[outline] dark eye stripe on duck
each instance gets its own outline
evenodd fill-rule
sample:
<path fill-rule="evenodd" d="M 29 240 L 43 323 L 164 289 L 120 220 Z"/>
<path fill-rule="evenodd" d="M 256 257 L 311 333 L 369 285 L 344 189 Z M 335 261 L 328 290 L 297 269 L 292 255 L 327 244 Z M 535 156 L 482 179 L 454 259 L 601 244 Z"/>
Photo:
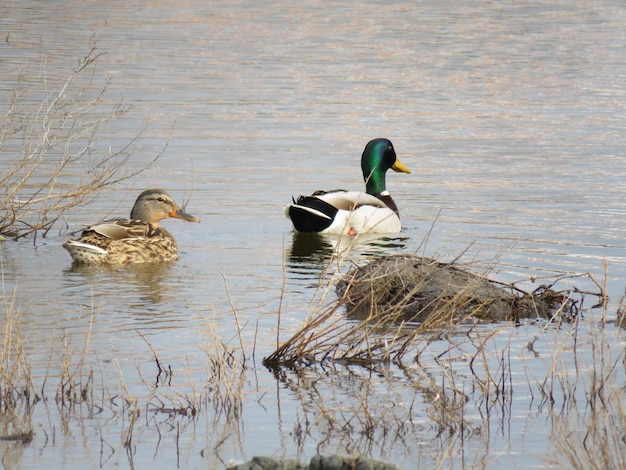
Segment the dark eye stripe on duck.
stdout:
<path fill-rule="evenodd" d="M 390 144 L 384 151 L 383 158 L 384 165 L 382 166 L 386 169 L 388 169 L 392 168 L 395 163 L 397 159 L 397 156 L 395 151 L 391 143 Z"/>

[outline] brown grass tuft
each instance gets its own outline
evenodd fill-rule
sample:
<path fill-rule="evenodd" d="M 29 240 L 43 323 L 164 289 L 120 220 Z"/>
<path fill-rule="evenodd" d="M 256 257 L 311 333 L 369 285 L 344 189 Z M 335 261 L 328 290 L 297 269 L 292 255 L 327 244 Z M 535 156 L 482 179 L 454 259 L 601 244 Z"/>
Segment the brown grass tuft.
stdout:
<path fill-rule="evenodd" d="M 340 298 L 327 304 L 312 303 L 313 309 L 296 332 L 263 360 L 268 367 L 290 366 L 300 363 L 323 362 L 327 361 L 365 365 L 377 363 L 400 362 L 411 350 L 416 355 L 416 344 L 432 336 L 445 335 L 459 325 L 485 321 L 517 320 L 527 317 L 550 320 L 553 315 L 570 320 L 580 312 L 582 300 L 587 293 L 604 299 L 603 291 L 591 293 L 573 289 L 557 292 L 552 289 L 556 279 L 550 286 L 542 286 L 532 293 L 525 293 L 513 285 L 503 287 L 483 276 L 475 275 L 456 266 L 418 257 L 392 256 L 376 260 L 365 266 L 355 268 L 343 277 L 337 272 L 329 276 L 320 298 L 326 298 L 326 292 L 333 288 L 335 279 L 339 276 L 338 291 Z M 581 298 L 574 301 L 575 294 Z"/>

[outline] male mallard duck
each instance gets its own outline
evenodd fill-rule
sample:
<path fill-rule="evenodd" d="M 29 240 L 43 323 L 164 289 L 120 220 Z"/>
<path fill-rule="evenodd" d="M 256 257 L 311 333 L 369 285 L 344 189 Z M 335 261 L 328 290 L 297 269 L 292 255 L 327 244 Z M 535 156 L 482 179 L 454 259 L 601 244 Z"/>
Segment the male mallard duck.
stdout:
<path fill-rule="evenodd" d="M 355 235 L 361 233 L 395 233 L 401 230 L 398 208 L 386 188 L 385 178 L 387 170 L 391 169 L 397 172 L 410 173 L 410 170 L 399 161 L 392 144 L 388 139 L 379 138 L 370 141 L 366 146 L 362 155 L 361 164 L 363 176 L 366 184 L 366 192 L 337 190 L 333 191 L 317 191 L 309 196 L 300 196 L 284 209 L 286 216 L 291 219 L 296 231 Z"/>
<path fill-rule="evenodd" d="M 166 218 L 177 218 L 192 222 L 200 222 L 200 220 L 186 213 L 179 208 L 168 193 L 161 189 L 151 189 L 143 192 L 138 196 L 130 214 L 130 219 L 119 218 L 108 220 L 102 223 L 86 228 L 77 240 L 69 240 L 62 245 L 70 253 L 75 263 L 102 264 L 123 264 L 168 261 L 176 260 L 180 254 L 174 237 L 164 228 L 157 223 Z"/>

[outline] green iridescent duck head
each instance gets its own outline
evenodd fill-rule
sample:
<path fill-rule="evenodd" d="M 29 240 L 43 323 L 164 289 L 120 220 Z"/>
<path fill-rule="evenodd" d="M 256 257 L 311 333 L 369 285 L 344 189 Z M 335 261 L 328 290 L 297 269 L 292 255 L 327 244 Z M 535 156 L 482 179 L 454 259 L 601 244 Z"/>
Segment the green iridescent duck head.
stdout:
<path fill-rule="evenodd" d="M 366 146 L 362 155 L 361 164 L 363 175 L 366 185 L 366 193 L 373 195 L 377 195 L 386 193 L 386 172 L 391 169 L 397 172 L 412 173 L 397 157 L 396 153 L 390 140 L 383 138 L 379 138 L 370 141 Z"/>

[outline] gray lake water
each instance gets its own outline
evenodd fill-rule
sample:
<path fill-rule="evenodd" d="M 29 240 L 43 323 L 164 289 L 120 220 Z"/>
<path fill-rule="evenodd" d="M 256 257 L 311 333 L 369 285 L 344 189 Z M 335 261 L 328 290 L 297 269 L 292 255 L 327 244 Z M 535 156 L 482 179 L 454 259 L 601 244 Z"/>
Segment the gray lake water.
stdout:
<path fill-rule="evenodd" d="M 5 115 L 21 71 L 27 76 L 33 110 L 41 101 L 43 79 L 51 91 L 59 87 L 94 41 L 100 53 L 93 77 L 96 89 L 112 79 L 94 108 L 105 112 L 121 100 L 133 109 L 99 130 L 92 151 L 94 158 L 122 148 L 136 136 L 128 168 L 140 168 L 165 149 L 149 169 L 73 212 L 45 237 L 1 244 L 4 297 L 15 302 L 35 385 L 48 398 L 20 417 L 35 433 L 31 443 L 1 440 L 0 451 L 5 468 L 218 468 L 262 454 L 308 461 L 314 454 L 360 454 L 409 467 L 541 468 L 563 464 L 555 450 L 553 416 L 542 406 L 536 386 L 550 372 L 555 350 L 567 364 L 573 347 L 588 366 L 594 365 L 597 325 L 603 324 L 610 354 L 624 354 L 624 332 L 615 326 L 616 311 L 626 284 L 626 110 L 626 9 L 621 1 L 375 1 L 231 2 L 37 1 L 4 2 L 0 23 L 0 104 Z M 419 345 L 423 368 L 390 366 L 384 374 L 359 367 L 317 367 L 275 375 L 260 364 L 276 345 L 279 310 L 281 340 L 295 331 L 307 313 L 333 248 L 310 247 L 295 237 L 282 209 L 292 196 L 320 189 L 362 189 L 359 159 L 365 143 L 376 136 L 391 139 L 400 158 L 414 173 L 388 175 L 388 188 L 399 205 L 404 228 L 395 238 L 359 245 L 347 256 L 356 263 L 378 254 L 411 253 L 476 262 L 502 282 L 587 273 L 607 289 L 611 301 L 605 313 L 590 309 L 579 324 L 581 341 L 573 346 L 571 327 L 493 325 L 480 328 L 497 339 L 488 359 L 497 364 L 505 348 L 509 353 L 513 402 L 491 414 L 483 411 L 485 397 L 467 388 L 466 434 L 442 431 L 423 383 L 445 383 L 445 370 L 434 359 L 450 347 L 444 339 Z M 80 226 L 114 215 L 126 216 L 141 189 L 163 187 L 202 223 L 164 222 L 183 251 L 179 260 L 168 266 L 111 270 L 74 269 L 61 245 Z M 54 399 L 64 363 L 69 360 L 76 375 L 94 373 L 90 389 L 106 407 L 62 406 Z M 219 341 L 236 351 L 242 343 L 248 359 L 244 375 L 212 377 L 211 355 Z M 465 357 L 476 352 L 469 345 L 449 361 L 463 384 L 473 382 Z M 160 410 L 191 403 L 198 405 L 195 417 Z M 3 169 L 20 159 L 8 146 L 0 154 Z M 562 282 L 591 290 L 595 284 L 583 277 Z M 366 401 L 372 423 L 364 423 L 356 410 Z M 158 376 L 155 354 L 171 376 Z M 613 372 L 623 387 L 624 364 Z M 537 337 L 536 354 L 527 346 Z M 133 422 L 133 402 L 140 411 Z"/>

